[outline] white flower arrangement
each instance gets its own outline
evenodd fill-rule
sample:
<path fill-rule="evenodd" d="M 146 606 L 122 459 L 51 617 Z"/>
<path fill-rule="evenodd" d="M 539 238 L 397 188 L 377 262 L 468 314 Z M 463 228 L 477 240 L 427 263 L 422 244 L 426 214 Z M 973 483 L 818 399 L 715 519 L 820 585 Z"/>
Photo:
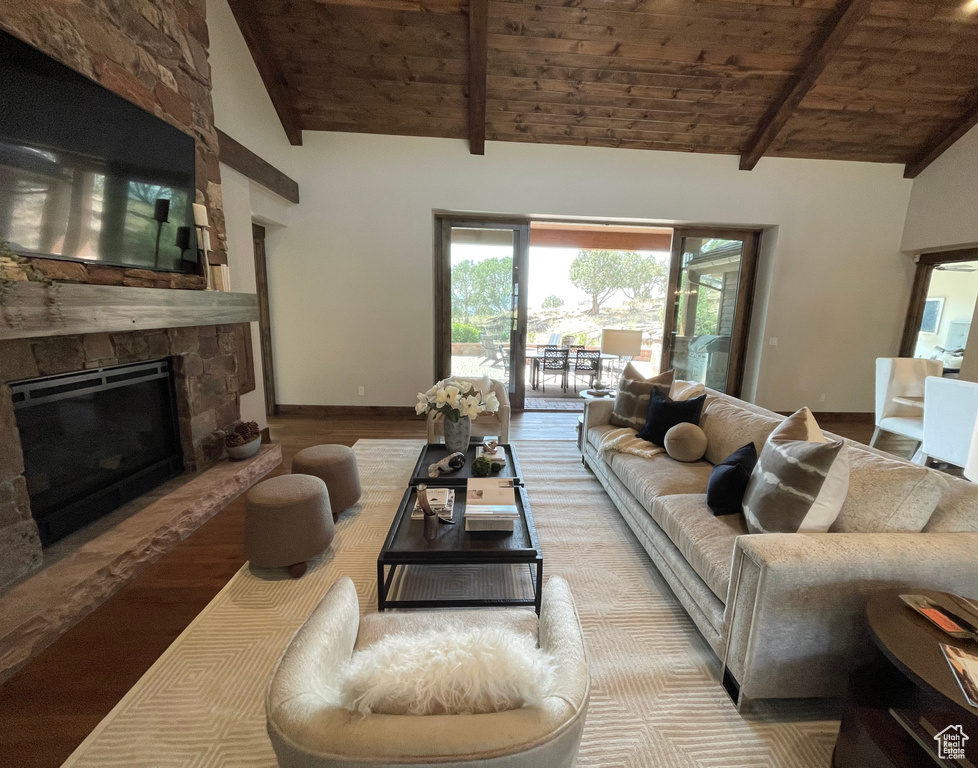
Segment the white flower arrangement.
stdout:
<path fill-rule="evenodd" d="M 429 413 L 433 411 L 442 413 L 450 421 L 457 422 L 460 417 L 475 418 L 484 412 L 496 413 L 499 408 L 499 400 L 493 392 L 483 395 L 469 382 L 450 378 L 438 382 L 426 392 L 418 394 L 416 409 L 418 415 Z"/>

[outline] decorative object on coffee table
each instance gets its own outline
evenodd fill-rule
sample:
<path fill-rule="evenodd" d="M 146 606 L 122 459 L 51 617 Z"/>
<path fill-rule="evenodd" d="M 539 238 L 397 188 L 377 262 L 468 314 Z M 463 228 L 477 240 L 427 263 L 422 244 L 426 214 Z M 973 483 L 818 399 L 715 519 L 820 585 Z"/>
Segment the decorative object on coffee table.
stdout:
<path fill-rule="evenodd" d="M 465 460 L 460 468 L 444 474 L 433 474 L 432 470 L 452 455 L 443 443 L 427 443 L 422 447 L 409 484 L 425 483 L 432 487 L 465 486 L 468 479 L 476 476 L 473 472 L 473 465 L 482 448 L 482 444 L 474 439 L 470 443 L 467 450 L 463 456 Z M 522 484 L 520 465 L 514 447 L 509 444 L 501 444 L 496 448 L 504 461 L 498 472 L 492 476 L 512 478 L 517 485 Z"/>
<path fill-rule="evenodd" d="M 429 502 L 427 494 L 427 487 L 424 483 L 417 486 L 417 500 L 424 513 L 424 536 L 426 540 L 433 541 L 437 538 L 439 522 L 438 516 Z"/>
<path fill-rule="evenodd" d="M 337 520 L 340 513 L 357 503 L 361 496 L 360 478 L 354 451 L 349 446 L 330 444 L 324 444 L 303 449 L 293 457 L 292 470 L 293 474 L 303 474 L 315 476 L 324 481 L 327 487 L 333 520 Z"/>
<path fill-rule="evenodd" d="M 449 378 L 438 382 L 425 393 L 418 393 L 418 402 L 415 410 L 419 415 L 434 412 L 440 413 L 445 417 L 443 426 L 446 445 L 451 452 L 466 452 L 471 436 L 471 419 L 485 412 L 495 413 L 499 408 L 499 402 L 494 392 L 484 394 L 475 388 L 471 382 L 465 380 Z"/>
<path fill-rule="evenodd" d="M 444 423 L 444 434 L 445 444 L 450 451 L 457 452 L 463 451 L 467 448 L 471 435 L 471 422 L 469 416 L 460 416 L 454 421 L 447 417 Z"/>
<path fill-rule="evenodd" d="M 455 472 L 461 469 L 466 463 L 466 455 L 462 452 L 453 452 L 436 463 L 431 464 L 428 469 L 428 477 L 435 478 Z"/>
<path fill-rule="evenodd" d="M 270 478 L 252 487 L 247 493 L 244 538 L 245 555 L 253 566 L 271 568 L 287 568 L 293 579 L 302 576 L 307 569 L 307 561 L 323 553 L 330 545 L 334 536 L 334 530 L 327 487 L 322 479 L 310 475 L 292 474 Z"/>
<path fill-rule="evenodd" d="M 974 654 L 975 641 L 950 637 L 900 599 L 902 594 L 920 595 L 948 608 L 971 624 L 978 622 L 978 606 L 972 601 L 942 592 L 904 587 L 875 593 L 867 602 L 866 613 L 869 635 L 876 647 L 875 659 L 852 673 L 844 706 L 840 731 L 833 757 L 833 768 L 862 768 L 866 766 L 905 768 L 927 765 L 968 765 L 949 758 L 944 747 L 958 745 L 972 764 L 978 764 L 978 710 L 970 705 L 941 649 L 942 643 Z M 963 732 L 969 739 L 946 742 L 940 734 L 954 735 Z"/>
<path fill-rule="evenodd" d="M 261 443 L 261 434 L 257 423 L 253 421 L 240 422 L 225 432 L 224 438 L 226 451 L 232 460 L 242 460 L 255 455 L 259 450 Z"/>

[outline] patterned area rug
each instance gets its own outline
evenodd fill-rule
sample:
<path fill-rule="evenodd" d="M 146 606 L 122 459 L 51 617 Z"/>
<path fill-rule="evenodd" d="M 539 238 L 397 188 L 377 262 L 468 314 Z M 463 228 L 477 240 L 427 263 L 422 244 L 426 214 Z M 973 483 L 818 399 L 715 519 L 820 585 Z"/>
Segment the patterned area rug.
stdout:
<path fill-rule="evenodd" d="M 593 689 L 578 765 L 616 767 L 825 768 L 839 727 L 819 702 L 762 704 L 749 715 L 738 714 L 716 681 L 718 662 L 592 475 L 583 466 L 573 441 L 524 441 L 517 446 L 544 555 L 545 575 L 564 575 L 573 589 L 586 635 Z M 341 517 L 331 551 L 302 578 L 294 581 L 277 572 L 242 568 L 64 764 L 76 768 L 188 767 L 274 768 L 277 764 L 265 731 L 263 699 L 270 670 L 294 633 L 338 576 L 348 575 L 355 581 L 364 613 L 376 608 L 376 558 L 417 456 L 422 441 L 369 440 L 355 446 L 365 491 L 361 503 Z M 474 574 L 461 571 L 437 579 L 438 591 L 464 591 L 476 583 Z M 437 586 L 423 576 L 413 575 L 399 586 L 403 590 L 431 591 Z M 505 574 L 491 583 L 519 590 L 523 574 Z"/>

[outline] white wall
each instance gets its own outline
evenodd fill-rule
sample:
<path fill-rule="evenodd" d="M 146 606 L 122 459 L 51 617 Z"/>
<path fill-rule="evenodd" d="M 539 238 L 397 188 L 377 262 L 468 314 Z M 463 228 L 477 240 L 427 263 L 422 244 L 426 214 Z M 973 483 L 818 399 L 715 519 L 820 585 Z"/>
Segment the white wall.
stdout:
<path fill-rule="evenodd" d="M 212 77 L 212 93 L 216 126 L 224 132 L 286 174 L 291 175 L 294 154 L 246 44 L 226 0 L 206 0 L 207 20 L 210 39 L 209 53 Z"/>
<path fill-rule="evenodd" d="M 256 293 L 256 274 L 254 268 L 250 182 L 241 174 L 222 164 L 221 168 L 223 201 L 228 240 L 228 264 L 230 280 L 230 290 L 234 292 Z M 241 396 L 240 401 L 241 417 L 243 421 L 256 421 L 263 430 L 267 424 L 258 322 L 251 322 L 253 357 L 255 363 L 256 389 Z"/>
<path fill-rule="evenodd" d="M 269 267 L 279 403 L 300 404 L 407 405 L 431 382 L 433 370 L 433 210 L 628 218 L 776 227 L 776 243 L 765 248 L 749 367 L 758 379 L 746 387 L 760 404 L 783 411 L 806 404 L 823 411 L 872 411 L 875 357 L 896 354 L 909 292 L 912 264 L 899 250 L 911 184 L 895 165 L 765 158 L 753 172 L 738 171 L 736 157 L 490 142 L 485 158 L 470 155 L 464 141 L 332 133 L 306 132 L 294 170 L 303 197 L 288 228 L 279 232 L 279 252 Z"/>
<path fill-rule="evenodd" d="M 914 180 L 903 236 L 902 249 L 909 252 L 943 250 L 978 245 L 978 126 L 955 143 Z"/>
<path fill-rule="evenodd" d="M 225 133 L 288 175 L 291 170 L 294 154 L 226 0 L 207 0 L 215 123 Z M 266 260 L 276 257 L 277 230 L 289 224 L 292 204 L 221 163 L 222 190 L 228 242 L 228 259 L 231 291 L 254 293 L 256 288 L 252 226 L 253 221 L 266 226 Z M 241 396 L 241 419 L 257 421 L 263 429 L 267 424 L 258 323 L 251 323 L 257 389 Z"/>

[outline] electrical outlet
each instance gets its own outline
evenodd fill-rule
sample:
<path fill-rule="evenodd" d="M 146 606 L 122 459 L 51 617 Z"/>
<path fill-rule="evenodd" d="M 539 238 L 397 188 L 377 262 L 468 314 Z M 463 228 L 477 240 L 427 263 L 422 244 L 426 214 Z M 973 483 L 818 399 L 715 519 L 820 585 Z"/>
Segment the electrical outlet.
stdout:
<path fill-rule="evenodd" d="M 778 344 L 778 337 L 771 337 L 769 341 L 769 345 L 772 346 L 777 346 Z"/>
<path fill-rule="evenodd" d="M 826 396 L 825 394 L 821 394 L 819 397 L 819 402 L 825 402 L 826 398 Z"/>
<path fill-rule="evenodd" d="M 358 389 L 358 395 L 360 396 L 364 396 L 365 394 L 365 387 L 363 386 L 359 386 Z"/>

